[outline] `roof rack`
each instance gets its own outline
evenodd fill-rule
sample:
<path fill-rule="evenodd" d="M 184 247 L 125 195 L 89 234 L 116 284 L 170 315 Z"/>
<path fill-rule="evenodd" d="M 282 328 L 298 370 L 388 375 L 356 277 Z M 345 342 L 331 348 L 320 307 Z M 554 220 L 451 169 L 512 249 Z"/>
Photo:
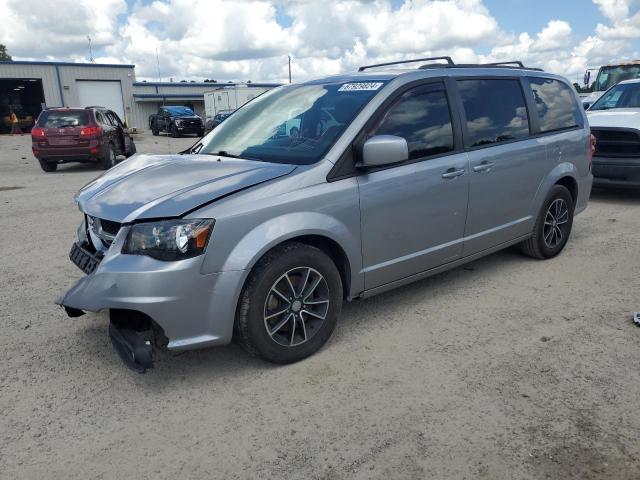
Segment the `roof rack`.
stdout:
<path fill-rule="evenodd" d="M 451 57 L 447 56 L 439 56 L 441 57 L 436 57 L 422 58 L 403 61 L 398 61 L 376 64 L 371 65 L 367 65 L 359 67 L 358 71 L 361 72 L 368 69 L 385 66 L 389 66 L 402 64 L 428 61 L 441 60 L 445 60 L 447 63 L 447 65 L 455 65 Z M 437 64 L 441 66 L 444 64 Z"/>
<path fill-rule="evenodd" d="M 445 68 L 513 68 L 539 71 L 543 71 L 542 69 L 533 67 L 527 67 L 520 61 L 514 61 L 496 62 L 481 64 L 457 64 L 448 56 L 442 56 L 440 57 L 434 57 L 414 59 L 403 61 L 399 61 L 362 66 L 357 70 L 361 72 L 368 69 L 385 66 L 389 66 L 410 63 L 424 62 L 441 60 L 445 60 L 447 63 L 441 63 L 425 64 L 418 67 L 420 69 Z"/>

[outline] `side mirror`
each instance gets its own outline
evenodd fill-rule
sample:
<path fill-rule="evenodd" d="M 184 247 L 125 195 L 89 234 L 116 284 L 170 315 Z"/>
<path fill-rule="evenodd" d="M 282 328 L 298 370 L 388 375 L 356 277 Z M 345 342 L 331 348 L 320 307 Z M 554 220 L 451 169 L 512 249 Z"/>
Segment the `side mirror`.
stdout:
<path fill-rule="evenodd" d="M 390 135 L 378 135 L 368 139 L 364 144 L 362 155 L 362 162 L 358 166 L 362 168 L 374 168 L 406 161 L 409 157 L 408 146 L 407 141 L 401 137 Z"/>
<path fill-rule="evenodd" d="M 583 102 L 583 104 L 584 110 L 588 110 L 591 105 L 589 102 Z"/>

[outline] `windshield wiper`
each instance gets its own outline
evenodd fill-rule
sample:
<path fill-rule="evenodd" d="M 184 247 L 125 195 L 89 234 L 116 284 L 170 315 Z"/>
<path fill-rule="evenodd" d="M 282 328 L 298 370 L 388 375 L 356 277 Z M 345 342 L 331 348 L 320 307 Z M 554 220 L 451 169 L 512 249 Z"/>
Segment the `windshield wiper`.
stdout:
<path fill-rule="evenodd" d="M 232 154 L 226 151 L 222 150 L 221 151 L 215 152 L 206 152 L 203 154 L 218 156 L 222 156 L 230 158 L 241 159 L 256 160 L 260 160 L 254 158 L 243 156 Z"/>

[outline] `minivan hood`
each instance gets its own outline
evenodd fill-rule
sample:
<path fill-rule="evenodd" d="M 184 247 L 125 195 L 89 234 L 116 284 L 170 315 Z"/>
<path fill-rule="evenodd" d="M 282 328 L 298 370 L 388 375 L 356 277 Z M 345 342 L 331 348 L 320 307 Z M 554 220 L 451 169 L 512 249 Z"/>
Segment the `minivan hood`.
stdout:
<path fill-rule="evenodd" d="M 588 110 L 587 113 L 590 127 L 603 127 L 626 128 L 631 128 L 640 129 L 640 109 L 636 108 L 622 109 L 595 110 Z"/>
<path fill-rule="evenodd" d="M 81 189 L 75 197 L 81 210 L 89 215 L 108 220 L 125 223 L 140 219 L 179 217 L 204 204 L 212 202 L 226 195 L 290 173 L 295 169 L 295 165 L 271 163 L 206 155 L 136 155 L 114 167 Z"/>

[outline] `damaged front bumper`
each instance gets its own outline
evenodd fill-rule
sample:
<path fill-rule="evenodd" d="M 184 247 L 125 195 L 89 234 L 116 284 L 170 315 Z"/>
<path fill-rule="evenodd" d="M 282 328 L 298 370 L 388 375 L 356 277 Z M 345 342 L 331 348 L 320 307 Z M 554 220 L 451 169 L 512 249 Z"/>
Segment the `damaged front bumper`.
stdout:
<path fill-rule="evenodd" d="M 81 315 L 84 311 L 95 312 L 105 310 L 138 312 L 146 316 L 159 327 L 166 339 L 166 347 L 172 351 L 227 344 L 231 341 L 237 301 L 244 279 L 244 271 L 231 271 L 207 274 L 200 273 L 203 256 L 172 262 L 164 262 L 140 255 L 125 255 L 120 253 L 128 228 L 123 227 L 110 247 L 88 275 L 82 278 L 70 289 L 56 301 L 72 317 Z M 118 345 L 136 343 L 129 337 L 117 334 L 127 330 L 127 325 L 119 324 L 111 336 L 112 342 L 116 336 Z"/>

